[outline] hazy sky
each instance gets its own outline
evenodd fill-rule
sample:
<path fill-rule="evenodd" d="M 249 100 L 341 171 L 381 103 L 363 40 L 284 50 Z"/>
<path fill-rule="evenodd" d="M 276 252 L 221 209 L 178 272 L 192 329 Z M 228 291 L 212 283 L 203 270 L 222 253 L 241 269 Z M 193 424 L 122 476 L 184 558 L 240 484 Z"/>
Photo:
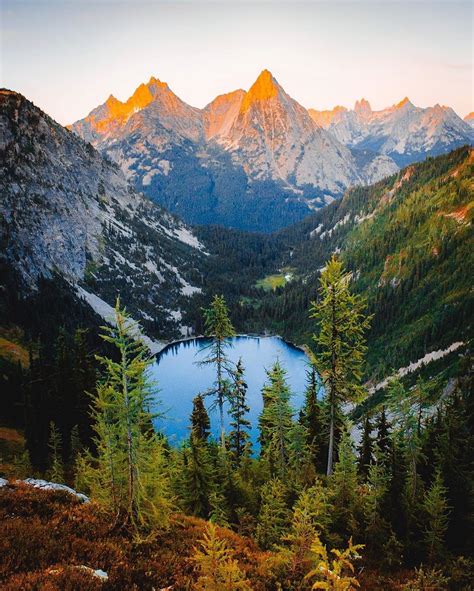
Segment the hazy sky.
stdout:
<path fill-rule="evenodd" d="M 247 89 L 263 68 L 269 68 L 288 93 L 306 107 L 322 109 L 341 104 L 350 107 L 361 97 L 369 99 L 373 108 L 382 108 L 399 101 L 406 95 L 417 105 L 449 104 L 462 116 L 473 109 L 473 19 L 471 2 L 400 1 L 303 2 L 224 0 L 211 2 L 172 0 L 167 1 L 61 0 L 1 0 L 0 84 L 23 94 L 61 123 L 70 123 L 82 117 L 112 94 L 124 101 L 140 83 L 154 76 L 168 83 L 176 94 L 192 105 L 202 107 L 217 95 L 240 87 Z"/>

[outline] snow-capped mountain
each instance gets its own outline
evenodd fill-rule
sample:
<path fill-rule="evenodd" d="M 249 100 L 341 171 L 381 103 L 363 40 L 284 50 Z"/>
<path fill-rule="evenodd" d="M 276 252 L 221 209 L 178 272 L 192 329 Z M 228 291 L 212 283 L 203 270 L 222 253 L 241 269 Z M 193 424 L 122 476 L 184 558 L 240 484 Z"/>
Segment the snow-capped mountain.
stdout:
<path fill-rule="evenodd" d="M 0 183 L 2 198 L 0 202 L 0 262 L 11 266 L 21 281 L 25 293 L 34 291 L 41 277 L 49 278 L 58 273 L 99 313 L 108 312 L 118 293 L 136 320 L 140 321 L 149 334 L 160 337 L 179 336 L 181 332 L 180 320 L 192 294 L 201 291 L 195 280 L 206 255 L 201 244 L 185 225 L 133 189 L 117 165 L 105 159 L 90 145 L 55 122 L 21 95 L 4 89 L 0 93 Z M 96 112 L 97 119 L 89 128 L 91 136 L 104 117 Z"/>
<path fill-rule="evenodd" d="M 390 156 L 399 166 L 424 158 L 429 155 L 437 155 L 451 150 L 462 145 L 474 143 L 474 134 L 469 125 L 464 121 L 449 107 L 437 105 L 426 108 L 415 107 L 406 96 L 400 103 L 379 111 L 373 111 L 368 101 L 364 99 L 356 103 L 354 111 L 339 106 L 330 111 L 309 110 L 310 115 L 316 123 L 336 137 L 340 142 L 352 148 L 369 149 Z"/>

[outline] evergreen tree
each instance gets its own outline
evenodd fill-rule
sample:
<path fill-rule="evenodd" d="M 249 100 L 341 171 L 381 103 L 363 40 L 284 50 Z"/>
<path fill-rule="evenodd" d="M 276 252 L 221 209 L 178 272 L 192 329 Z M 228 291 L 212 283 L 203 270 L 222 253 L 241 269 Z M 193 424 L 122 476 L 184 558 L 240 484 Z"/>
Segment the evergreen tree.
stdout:
<path fill-rule="evenodd" d="M 368 550 L 379 559 L 381 555 L 392 560 L 392 556 L 388 557 L 389 552 L 387 550 L 386 545 L 392 534 L 389 523 L 384 514 L 384 505 L 388 491 L 390 476 L 387 467 L 387 462 L 380 452 L 379 448 L 375 444 L 374 457 L 374 461 L 368 466 L 366 491 L 364 497 L 364 509 L 365 533 Z"/>
<path fill-rule="evenodd" d="M 203 396 L 199 394 L 193 400 L 193 409 L 191 415 L 191 436 L 196 439 L 202 442 L 207 442 L 210 432 L 210 419 L 204 404 Z"/>
<path fill-rule="evenodd" d="M 319 385 L 317 381 L 317 375 L 315 367 L 313 365 L 307 373 L 307 387 L 305 393 L 305 400 L 301 415 L 301 422 L 306 429 L 307 437 L 307 444 L 310 451 L 314 466 L 317 471 L 322 471 L 325 459 L 322 452 L 325 450 L 326 445 L 324 430 L 324 422 L 322 406 L 318 399 L 318 395 Z"/>
<path fill-rule="evenodd" d="M 211 343 L 206 348 L 208 354 L 201 364 L 215 366 L 216 372 L 216 379 L 213 389 L 207 394 L 215 396 L 215 403 L 219 410 L 220 420 L 220 442 L 222 449 L 225 449 L 224 402 L 229 398 L 229 377 L 232 377 L 233 373 L 230 361 L 225 352 L 226 347 L 228 346 L 227 339 L 235 335 L 235 331 L 230 320 L 227 307 L 223 296 L 219 296 L 215 295 L 209 308 L 203 310 L 204 315 L 205 335 L 211 338 Z"/>
<path fill-rule="evenodd" d="M 244 379 L 244 367 L 240 358 L 236 368 L 234 378 L 234 384 L 232 389 L 230 415 L 232 419 L 230 424 L 232 429 L 229 435 L 229 449 L 233 457 L 236 464 L 239 465 L 243 455 L 250 453 L 250 438 L 249 431 L 251 424 L 249 420 L 245 418 L 250 409 L 246 402 L 247 385 Z"/>
<path fill-rule="evenodd" d="M 311 451 L 308 442 L 307 428 L 299 422 L 293 422 L 288 433 L 288 464 L 291 472 L 290 473 L 295 489 L 299 490 L 303 487 L 311 484 L 316 476 L 316 472 Z"/>
<path fill-rule="evenodd" d="M 62 458 L 62 448 L 61 435 L 54 422 L 50 422 L 50 432 L 48 445 L 49 449 L 49 468 L 47 474 L 47 478 L 52 481 L 58 483 L 64 483 L 65 478 L 64 473 L 64 466 Z"/>
<path fill-rule="evenodd" d="M 289 459 L 290 436 L 293 425 L 292 418 L 293 412 L 289 402 L 290 392 L 286 379 L 286 372 L 277 361 L 271 369 L 267 371 L 268 381 L 264 386 L 262 392 L 264 403 L 262 412 L 259 418 L 260 435 L 262 444 L 262 455 L 268 460 L 271 470 L 283 478 L 287 471 Z"/>
<path fill-rule="evenodd" d="M 316 353 L 311 353 L 311 360 L 322 380 L 325 388 L 330 410 L 327 474 L 331 475 L 333 471 L 334 455 L 335 426 L 337 411 L 343 403 L 360 399 L 363 395 L 363 389 L 360 383 L 365 352 L 366 351 L 364 334 L 369 325 L 369 318 L 364 315 L 365 301 L 358 295 L 352 294 L 350 290 L 350 273 L 344 272 L 342 263 L 334 255 L 321 274 L 318 300 L 312 303 L 310 316 L 316 320 L 319 333 L 312 336 L 317 348 Z"/>
<path fill-rule="evenodd" d="M 192 559 L 198 571 L 198 578 L 194 588 L 198 591 L 252 591 L 249 582 L 244 576 L 234 555 L 226 540 L 220 539 L 217 534 L 217 528 L 213 523 L 209 523 L 203 538 L 200 542 L 200 547 L 195 549 Z"/>
<path fill-rule="evenodd" d="M 418 491 L 419 484 L 418 473 L 418 463 L 421 457 L 421 438 L 420 411 L 418 406 L 413 403 L 413 399 L 398 378 L 394 378 L 390 380 L 388 388 L 388 405 L 394 416 L 397 429 L 396 434 L 403 439 L 403 444 L 409 469 L 407 484 L 408 503 L 413 504 Z"/>
<path fill-rule="evenodd" d="M 365 416 L 363 423 L 363 427 L 361 441 L 358 449 L 359 453 L 358 470 L 360 476 L 365 480 L 369 472 L 369 468 L 373 461 L 373 440 L 371 436 L 372 432 L 372 425 L 368 412 Z"/>
<path fill-rule="evenodd" d="M 181 498 L 184 508 L 187 512 L 203 518 L 209 518 L 213 507 L 212 506 L 211 500 L 215 494 L 214 475 L 214 471 L 208 447 L 198 438 L 191 437 L 188 445 L 183 447 L 182 454 L 183 463 L 179 481 L 179 490 L 176 491 Z"/>
<path fill-rule="evenodd" d="M 376 436 L 376 442 L 382 462 L 388 462 L 390 456 L 391 448 L 390 431 L 390 427 L 386 415 L 385 406 L 383 406 L 381 412 L 378 416 L 375 424 Z"/>
<path fill-rule="evenodd" d="M 440 471 L 438 470 L 429 489 L 425 493 L 423 501 L 424 522 L 424 541 L 426 546 L 428 561 L 432 563 L 442 558 L 445 545 L 445 537 L 448 526 L 449 518 L 448 520 L 449 510 L 447 496 L 447 489 L 443 484 Z"/>
<path fill-rule="evenodd" d="M 338 461 L 335 465 L 335 469 L 330 481 L 330 487 L 332 494 L 332 504 L 334 528 L 336 532 L 345 536 L 352 535 L 357 532 L 358 525 L 356 515 L 359 504 L 357 473 L 357 464 L 350 432 L 346 429 L 342 436 L 339 447 Z"/>
<path fill-rule="evenodd" d="M 93 407 L 94 428 L 97 457 L 93 457 L 89 451 L 82 455 L 78 465 L 78 481 L 89 489 L 93 498 L 113 510 L 124 522 L 133 524 L 136 528 L 166 523 L 170 512 L 169 483 L 162 443 L 151 427 L 152 421 L 151 407 L 154 391 L 148 377 L 148 368 L 153 362 L 145 345 L 136 338 L 137 329 L 117 299 L 115 310 L 115 324 L 113 328 L 105 327 L 102 338 L 117 349 L 117 360 L 101 357 L 99 359 L 104 368 L 104 377 L 98 384 Z"/>
<path fill-rule="evenodd" d="M 289 521 L 289 514 L 285 498 L 285 487 L 281 480 L 274 478 L 264 484 L 261 491 L 261 502 L 256 531 L 256 540 L 263 549 L 269 549 L 277 544 L 281 542 L 284 533 Z"/>

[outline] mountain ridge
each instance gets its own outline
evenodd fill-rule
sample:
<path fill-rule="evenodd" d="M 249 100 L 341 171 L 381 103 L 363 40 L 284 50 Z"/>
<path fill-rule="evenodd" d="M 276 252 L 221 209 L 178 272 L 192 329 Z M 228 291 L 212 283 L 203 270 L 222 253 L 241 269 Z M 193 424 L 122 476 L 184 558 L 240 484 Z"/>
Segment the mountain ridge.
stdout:
<path fill-rule="evenodd" d="M 113 98 L 91 111 L 87 117 L 67 127 L 119 164 L 129 180 L 153 199 L 192 223 L 209 223 L 209 220 L 244 229 L 271 230 L 290 223 L 339 196 L 350 185 L 371 182 L 396 171 L 397 167 L 389 157 L 368 150 L 354 153 L 313 122 L 306 109 L 288 95 L 269 71 L 265 69 L 248 91 L 237 90 L 217 97 L 203 109 L 197 109 L 186 104 L 173 93 L 167 84 L 152 77 L 149 83 L 140 85 L 127 101 L 121 102 Z M 235 206 L 248 210 L 247 222 L 236 219 Z M 275 222 L 269 221 L 268 206 L 276 208 Z M 188 181 L 183 185 L 183 175 Z"/>
<path fill-rule="evenodd" d="M 12 91 L 2 90 L 0 94 L 0 112 L 2 179 L 2 200 L 0 204 L 0 223 L 1 262 L 14 268 L 20 279 L 20 290 L 26 293 L 35 292 L 40 278 L 52 278 L 59 273 L 81 297 L 86 295 L 89 303 L 99 303 L 92 296 L 113 305 L 119 292 L 136 320 L 140 321 L 151 336 L 162 338 L 177 337 L 183 333 L 181 318 L 190 296 L 201 290 L 199 269 L 206 254 L 203 247 L 188 227 L 132 188 L 117 165 L 105 159 L 89 144 L 59 125 L 24 97 Z"/>

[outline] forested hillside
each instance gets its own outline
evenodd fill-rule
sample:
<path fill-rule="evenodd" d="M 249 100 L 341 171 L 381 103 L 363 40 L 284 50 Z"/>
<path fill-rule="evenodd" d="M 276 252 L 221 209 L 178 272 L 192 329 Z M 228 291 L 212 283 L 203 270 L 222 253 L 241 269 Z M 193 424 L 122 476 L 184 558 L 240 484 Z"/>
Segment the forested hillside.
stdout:
<path fill-rule="evenodd" d="M 369 337 L 368 377 L 387 375 L 390 369 L 401 367 L 424 356 L 427 352 L 447 347 L 457 341 L 467 342 L 472 336 L 473 295 L 472 288 L 474 242 L 472 233 L 473 199 L 473 150 L 465 147 L 446 155 L 407 167 L 398 174 L 369 187 L 359 187 L 348 191 L 344 198 L 274 236 L 273 244 L 284 253 L 271 272 L 281 268 L 291 268 L 293 279 L 283 287 L 269 293 L 260 292 L 257 298 L 244 300 L 236 318 L 247 330 L 257 330 L 260 326 L 275 331 L 296 342 L 309 342 L 312 326 L 307 313 L 309 302 L 315 298 L 317 277 L 332 253 L 336 251 L 353 274 L 354 289 L 367 297 L 369 310 L 374 316 Z M 273 255 L 269 260 L 273 265 L 275 260 Z"/>

